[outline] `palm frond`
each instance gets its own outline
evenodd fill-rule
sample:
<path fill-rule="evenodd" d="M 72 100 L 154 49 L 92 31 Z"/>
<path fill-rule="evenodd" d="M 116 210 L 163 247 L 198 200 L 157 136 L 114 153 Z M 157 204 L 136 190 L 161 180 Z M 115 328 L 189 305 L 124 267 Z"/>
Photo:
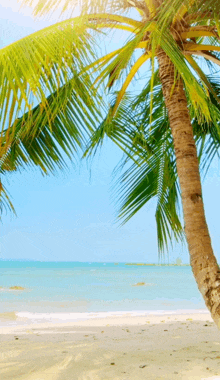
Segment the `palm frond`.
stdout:
<path fill-rule="evenodd" d="M 49 125 L 53 121 L 53 117 L 57 113 L 60 106 L 59 101 L 52 109 L 48 104 L 47 99 L 48 95 L 58 90 L 68 81 L 74 86 L 76 82 L 71 82 L 72 77 L 77 75 L 81 71 L 83 67 L 91 62 L 91 57 L 95 57 L 93 51 L 93 39 L 86 30 L 86 26 L 80 21 L 67 20 L 67 21 L 51 26 L 22 39 L 0 50 L 0 137 L 2 137 L 3 131 L 14 123 L 14 121 L 33 108 L 36 104 L 41 103 L 41 109 L 46 111 Z M 62 100 L 64 104 L 68 101 L 69 94 L 65 92 Z M 13 127 L 10 134 L 13 139 Z M 29 115 L 31 119 L 31 113 Z"/>
<path fill-rule="evenodd" d="M 157 70 L 154 79 L 154 104 L 151 128 L 150 125 L 150 100 L 149 91 L 151 84 L 150 82 L 141 93 L 139 97 L 134 98 L 127 94 L 123 99 L 114 118 L 106 118 L 93 135 L 87 150 L 87 155 L 96 152 L 99 145 L 101 146 L 106 136 L 114 142 L 125 152 L 125 158 L 122 167 L 129 166 L 114 186 L 114 194 L 120 204 L 119 213 L 119 218 L 125 223 L 142 207 L 151 199 L 157 198 L 156 216 L 158 237 L 158 244 L 160 253 L 167 246 L 173 234 L 178 241 L 183 239 L 183 230 L 180 222 L 179 205 L 179 192 L 172 140 L 164 104 L 160 106 L 163 98 Z M 117 97 L 117 92 L 112 103 L 113 108 Z"/>
<path fill-rule="evenodd" d="M 156 72 L 154 86 L 154 104 L 152 116 L 151 110 L 149 90 L 151 86 L 150 82 L 139 96 L 133 103 L 133 117 L 135 121 L 129 123 L 128 131 L 127 133 L 131 140 L 130 145 L 130 156 L 132 152 L 138 161 L 138 165 L 133 163 L 122 176 L 119 185 L 119 192 L 120 196 L 119 200 L 121 204 L 119 215 L 125 223 L 129 219 L 151 199 L 156 198 L 157 202 L 155 217 L 156 217 L 158 241 L 159 252 L 162 252 L 164 248 L 168 246 L 168 242 L 172 240 L 172 233 L 177 240 L 183 239 L 183 230 L 180 222 L 179 205 L 180 200 L 173 144 L 167 115 L 163 101 L 161 86 L 158 86 L 158 72 Z M 144 93 L 148 93 L 148 101 L 146 98 Z M 127 106 L 126 114 L 127 116 L 129 106 Z M 140 99 L 144 100 L 142 105 Z M 152 119 L 152 123 L 150 125 L 150 119 Z"/>
<path fill-rule="evenodd" d="M 52 127 L 48 121 L 48 116 L 46 110 L 41 108 L 41 103 L 35 107 L 20 118 L 16 119 L 12 127 L 5 130 L 2 139 L 2 146 L 8 146 L 5 154 L 1 158 L 2 163 L 9 162 L 17 168 L 33 165 L 39 166 L 43 173 L 55 172 L 56 168 L 65 168 L 65 156 L 72 160 L 79 152 L 79 149 L 82 149 L 89 137 L 94 132 L 98 116 L 101 116 L 100 111 L 96 113 L 96 101 L 98 97 L 93 99 L 91 95 L 90 90 L 84 82 L 82 77 L 76 75 L 65 85 L 57 91 L 47 97 L 47 103 L 54 115 Z M 68 101 L 63 102 L 63 99 L 67 99 L 68 94 Z M 101 108 L 101 100 L 99 105 Z M 10 145 L 7 144 L 10 140 Z"/>
<path fill-rule="evenodd" d="M 195 115 L 192 115 L 192 124 L 195 137 L 198 148 L 200 163 L 201 172 L 206 175 L 211 164 L 213 160 L 216 156 L 219 157 L 220 143 L 220 108 L 219 103 L 215 96 L 210 92 L 210 101 L 209 105 L 212 118 L 212 123 L 205 122 L 201 123 L 198 119 L 193 117 Z M 220 98 L 220 84 L 219 80 L 217 76 L 207 76 L 207 79 L 214 90 L 218 98 Z"/>
<path fill-rule="evenodd" d="M 4 186 L 3 185 L 1 181 L 0 182 L 0 214 L 3 214 L 1 213 L 6 212 L 7 214 L 8 210 L 10 212 L 12 211 L 16 216 L 16 213 L 8 192 Z"/>

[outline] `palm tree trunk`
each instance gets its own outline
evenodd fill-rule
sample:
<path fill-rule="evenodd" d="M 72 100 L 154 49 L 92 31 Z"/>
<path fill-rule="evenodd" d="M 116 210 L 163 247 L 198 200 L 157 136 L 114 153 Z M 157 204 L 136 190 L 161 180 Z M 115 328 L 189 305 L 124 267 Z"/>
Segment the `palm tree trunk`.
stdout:
<path fill-rule="evenodd" d="M 210 311 L 213 319 L 220 329 L 220 271 L 212 248 L 211 241 L 206 221 L 202 196 L 201 184 L 197 154 L 190 117 L 187 106 L 187 102 L 182 79 L 174 80 L 175 76 L 174 65 L 164 51 L 160 50 L 158 54 L 159 71 L 166 107 L 168 111 L 169 118 L 174 144 L 176 158 L 177 168 L 181 191 L 185 227 L 185 231 L 190 257 L 190 262 L 198 287 L 204 298 L 207 307 Z"/>

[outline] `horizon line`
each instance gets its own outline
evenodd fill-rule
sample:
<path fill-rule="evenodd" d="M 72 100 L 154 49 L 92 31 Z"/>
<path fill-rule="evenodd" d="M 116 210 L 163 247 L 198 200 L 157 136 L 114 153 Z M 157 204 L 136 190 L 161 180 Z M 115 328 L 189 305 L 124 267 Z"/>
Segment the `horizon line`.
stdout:
<path fill-rule="evenodd" d="M 68 261 L 58 260 L 52 260 L 54 261 L 48 260 L 26 259 L 18 259 L 10 258 L 4 259 L 6 258 L 0 258 L 0 261 L 9 261 L 28 262 L 35 262 L 54 263 L 86 263 L 90 264 L 94 263 L 113 264 L 123 264 L 138 265 L 136 264 L 143 265 L 175 265 L 179 266 L 184 265 L 191 265 L 188 263 L 183 262 L 180 264 L 176 264 L 176 262 L 172 262 L 168 263 L 164 262 L 163 263 L 157 262 L 143 262 L 145 261 L 139 262 L 117 261 L 90 261 L 92 260 L 87 261 L 67 260 Z"/>

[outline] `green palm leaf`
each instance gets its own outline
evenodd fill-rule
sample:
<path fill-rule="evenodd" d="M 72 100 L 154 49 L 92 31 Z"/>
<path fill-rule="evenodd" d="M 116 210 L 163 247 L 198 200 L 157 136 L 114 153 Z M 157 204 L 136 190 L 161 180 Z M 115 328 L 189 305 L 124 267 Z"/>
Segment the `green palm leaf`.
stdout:
<path fill-rule="evenodd" d="M 89 96 L 88 88 L 84 86 L 83 80 L 82 82 L 78 76 L 71 80 L 71 82 L 64 86 L 58 91 L 47 98 L 48 105 L 53 113 L 53 107 L 56 107 L 56 116 L 54 116 L 52 130 L 48 121 L 46 111 L 42 111 L 41 104 L 33 108 L 33 110 L 25 114 L 19 119 L 17 119 L 10 130 L 6 130 L 4 136 L 12 142 L 6 154 L 2 159 L 3 163 L 6 160 L 14 163 L 15 167 L 22 165 L 36 165 L 40 167 L 44 173 L 52 172 L 57 168 L 62 169 L 65 165 L 64 155 L 73 160 L 75 154 L 78 154 L 78 150 L 83 147 L 94 129 L 94 121 L 96 116 L 89 109 L 93 103 L 94 108 L 93 100 Z M 63 107 L 62 100 L 66 96 L 66 92 L 68 92 L 68 102 Z M 57 109 L 57 103 L 61 105 Z M 30 133 L 24 132 L 30 129 Z M 9 135 L 13 132 L 13 138 Z M 73 81 L 75 84 L 75 90 L 73 86 Z"/>
<path fill-rule="evenodd" d="M 48 122 L 50 126 L 60 106 L 59 102 L 55 103 L 52 108 L 48 105 L 47 96 L 56 91 L 80 71 L 86 65 L 90 63 L 91 57 L 94 59 L 93 48 L 93 39 L 86 30 L 86 25 L 72 20 L 67 20 L 35 33 L 0 50 L 0 121 L 1 133 L 13 124 L 14 120 L 31 110 L 37 104 L 41 103 L 41 109 L 46 111 Z M 69 95 L 68 90 L 63 96 L 62 101 L 65 107 L 65 102 L 68 101 Z M 75 83 L 70 81 L 69 90 L 71 94 L 71 82 L 74 87 Z M 32 125 L 31 116 L 31 112 L 29 113 L 30 121 L 30 125 Z M 13 138 L 13 129 L 10 134 Z"/>
<path fill-rule="evenodd" d="M 86 25 L 79 20 L 67 20 L 24 38 L 0 50 L 0 147 L 0 163 L 2 174 L 9 170 L 16 170 L 34 165 L 40 167 L 41 171 L 46 174 L 65 167 L 65 155 L 72 159 L 78 148 L 82 146 L 88 136 L 94 129 L 96 121 L 100 114 L 101 101 L 92 87 L 90 77 L 78 73 L 95 59 L 93 37 L 88 33 Z M 2 186 L 0 193 L 4 202 L 9 200 Z M 13 205 L 8 201 L 8 207 Z"/>

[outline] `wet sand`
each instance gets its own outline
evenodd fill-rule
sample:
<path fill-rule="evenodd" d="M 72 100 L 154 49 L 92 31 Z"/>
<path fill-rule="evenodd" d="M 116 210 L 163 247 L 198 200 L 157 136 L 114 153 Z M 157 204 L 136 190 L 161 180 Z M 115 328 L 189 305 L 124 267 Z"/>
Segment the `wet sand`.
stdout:
<path fill-rule="evenodd" d="M 176 315 L 133 317 L 127 316 L 96 319 L 64 323 L 27 323 L 14 319 L 11 312 L 8 319 L 6 315 L 0 317 L 0 380 L 140 380 L 144 379 L 151 380 L 168 379 L 185 380 L 220 379 L 220 333 L 208 314 Z"/>

